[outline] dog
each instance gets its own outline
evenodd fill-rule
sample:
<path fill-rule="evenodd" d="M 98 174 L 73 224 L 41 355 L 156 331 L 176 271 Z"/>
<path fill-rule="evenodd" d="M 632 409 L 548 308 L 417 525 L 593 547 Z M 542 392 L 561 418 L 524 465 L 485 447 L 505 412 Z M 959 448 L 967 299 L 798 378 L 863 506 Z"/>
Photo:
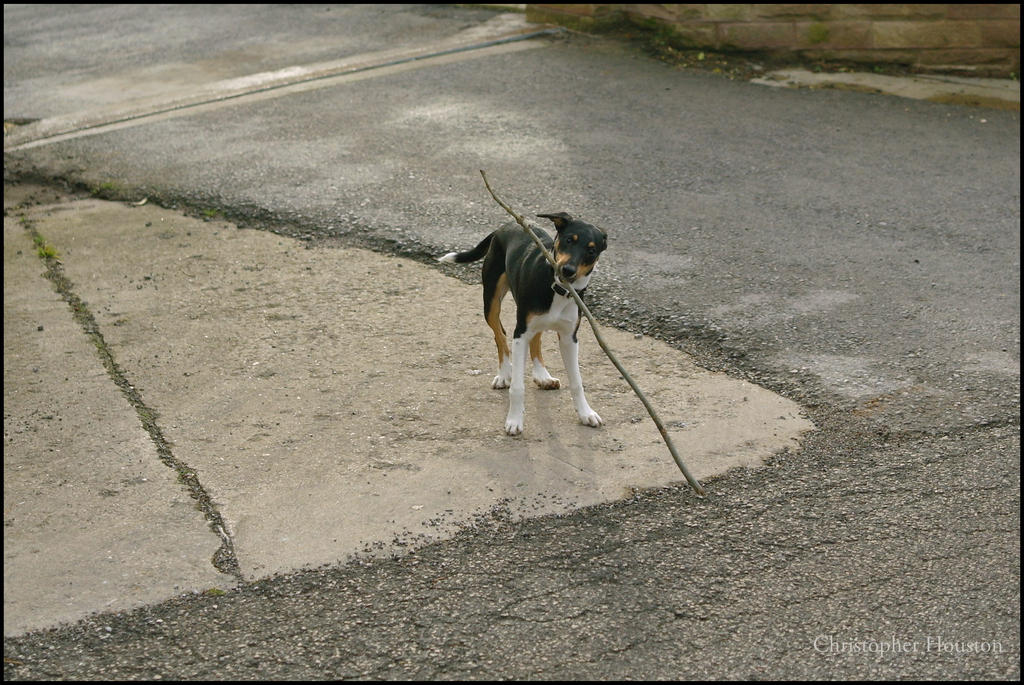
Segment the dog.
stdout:
<path fill-rule="evenodd" d="M 603 426 L 603 421 L 587 402 L 578 363 L 578 331 L 582 318 L 575 300 L 555 276 L 555 271 L 534 242 L 514 221 L 487 235 L 474 249 L 462 252 L 451 252 L 439 258 L 441 262 L 468 263 L 484 258 L 482 271 L 484 318 L 493 332 L 498 354 L 498 373 L 492 381 L 492 388 L 510 388 L 509 408 L 504 431 L 511 436 L 522 434 L 524 418 L 526 351 L 528 347 L 533 366 L 533 380 L 541 389 L 558 389 L 561 382 L 549 374 L 541 357 L 540 334 L 547 329 L 556 331 L 573 401 L 581 423 L 594 427 Z M 552 221 L 556 230 L 554 241 L 543 229 L 531 228 L 554 257 L 562 280 L 581 296 L 589 282 L 598 259 L 607 246 L 607 233 L 600 228 L 576 219 L 564 212 L 536 215 Z M 516 322 L 511 349 L 500 319 L 502 300 L 510 291 L 517 306 Z"/>

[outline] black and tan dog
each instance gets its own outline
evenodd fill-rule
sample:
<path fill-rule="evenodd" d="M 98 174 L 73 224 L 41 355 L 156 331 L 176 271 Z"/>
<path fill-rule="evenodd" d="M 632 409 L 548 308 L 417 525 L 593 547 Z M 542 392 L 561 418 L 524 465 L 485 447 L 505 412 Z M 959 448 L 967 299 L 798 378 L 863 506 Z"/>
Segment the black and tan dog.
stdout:
<path fill-rule="evenodd" d="M 484 316 L 493 332 L 499 359 L 499 370 L 492 383 L 493 388 L 510 388 L 510 403 L 504 430 L 510 435 L 520 434 L 523 429 L 525 390 L 524 381 L 527 345 L 533 364 L 533 380 L 540 388 L 557 389 L 560 381 L 549 374 L 541 357 L 540 334 L 545 330 L 556 330 L 573 401 L 581 422 L 594 428 L 603 424 L 602 418 L 587 404 L 579 369 L 577 333 L 581 319 L 579 309 L 571 295 L 555 277 L 555 272 L 536 245 L 517 223 L 510 222 L 486 237 L 472 250 L 445 254 L 439 261 L 466 263 L 484 258 L 482 271 Z M 562 280 L 581 294 L 589 282 L 594 266 L 607 244 L 606 233 L 593 225 L 575 219 L 565 212 L 537 215 L 553 221 L 557 234 L 554 240 L 544 231 L 534 228 L 534 232 L 554 256 Z M 517 305 L 516 324 L 510 349 L 500 318 L 501 302 L 510 290 Z"/>

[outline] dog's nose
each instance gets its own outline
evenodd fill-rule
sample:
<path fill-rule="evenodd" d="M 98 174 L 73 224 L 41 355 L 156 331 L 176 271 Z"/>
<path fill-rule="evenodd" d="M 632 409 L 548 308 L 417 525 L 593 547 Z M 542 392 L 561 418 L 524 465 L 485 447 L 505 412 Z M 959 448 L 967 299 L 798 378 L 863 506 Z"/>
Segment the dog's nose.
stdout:
<path fill-rule="evenodd" d="M 566 264 L 561 267 L 561 272 L 563 277 L 567 279 L 572 279 L 576 272 L 576 267 Z"/>

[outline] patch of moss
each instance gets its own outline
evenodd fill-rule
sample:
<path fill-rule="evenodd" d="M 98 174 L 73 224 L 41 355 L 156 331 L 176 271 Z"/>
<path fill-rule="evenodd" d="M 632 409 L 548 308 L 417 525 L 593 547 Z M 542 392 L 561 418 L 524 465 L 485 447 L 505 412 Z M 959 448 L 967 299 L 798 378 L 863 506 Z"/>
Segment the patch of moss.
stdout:
<path fill-rule="evenodd" d="M 824 24 L 819 22 L 810 25 L 807 30 L 807 39 L 814 45 L 826 42 L 829 38 L 830 35 L 828 27 Z"/>

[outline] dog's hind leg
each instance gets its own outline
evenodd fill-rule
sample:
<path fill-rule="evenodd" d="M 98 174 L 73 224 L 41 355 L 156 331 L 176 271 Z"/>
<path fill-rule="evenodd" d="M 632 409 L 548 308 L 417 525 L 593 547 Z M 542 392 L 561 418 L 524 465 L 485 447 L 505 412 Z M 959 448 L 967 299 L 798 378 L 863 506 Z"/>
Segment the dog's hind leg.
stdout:
<path fill-rule="evenodd" d="M 492 259 L 490 253 L 484 263 L 483 272 L 483 283 L 484 313 L 488 326 L 492 329 L 498 354 L 498 373 L 492 381 L 492 388 L 500 389 L 509 387 L 512 377 L 512 368 L 510 356 L 510 350 L 505 331 L 500 319 L 502 301 L 509 289 L 507 277 L 503 270 L 502 260 Z"/>
<path fill-rule="evenodd" d="M 531 340 L 529 346 L 530 355 L 533 363 L 533 380 L 536 385 L 543 389 L 557 389 L 561 386 L 559 379 L 552 377 L 546 368 L 544 362 L 541 352 L 541 332 L 538 332 Z"/>

